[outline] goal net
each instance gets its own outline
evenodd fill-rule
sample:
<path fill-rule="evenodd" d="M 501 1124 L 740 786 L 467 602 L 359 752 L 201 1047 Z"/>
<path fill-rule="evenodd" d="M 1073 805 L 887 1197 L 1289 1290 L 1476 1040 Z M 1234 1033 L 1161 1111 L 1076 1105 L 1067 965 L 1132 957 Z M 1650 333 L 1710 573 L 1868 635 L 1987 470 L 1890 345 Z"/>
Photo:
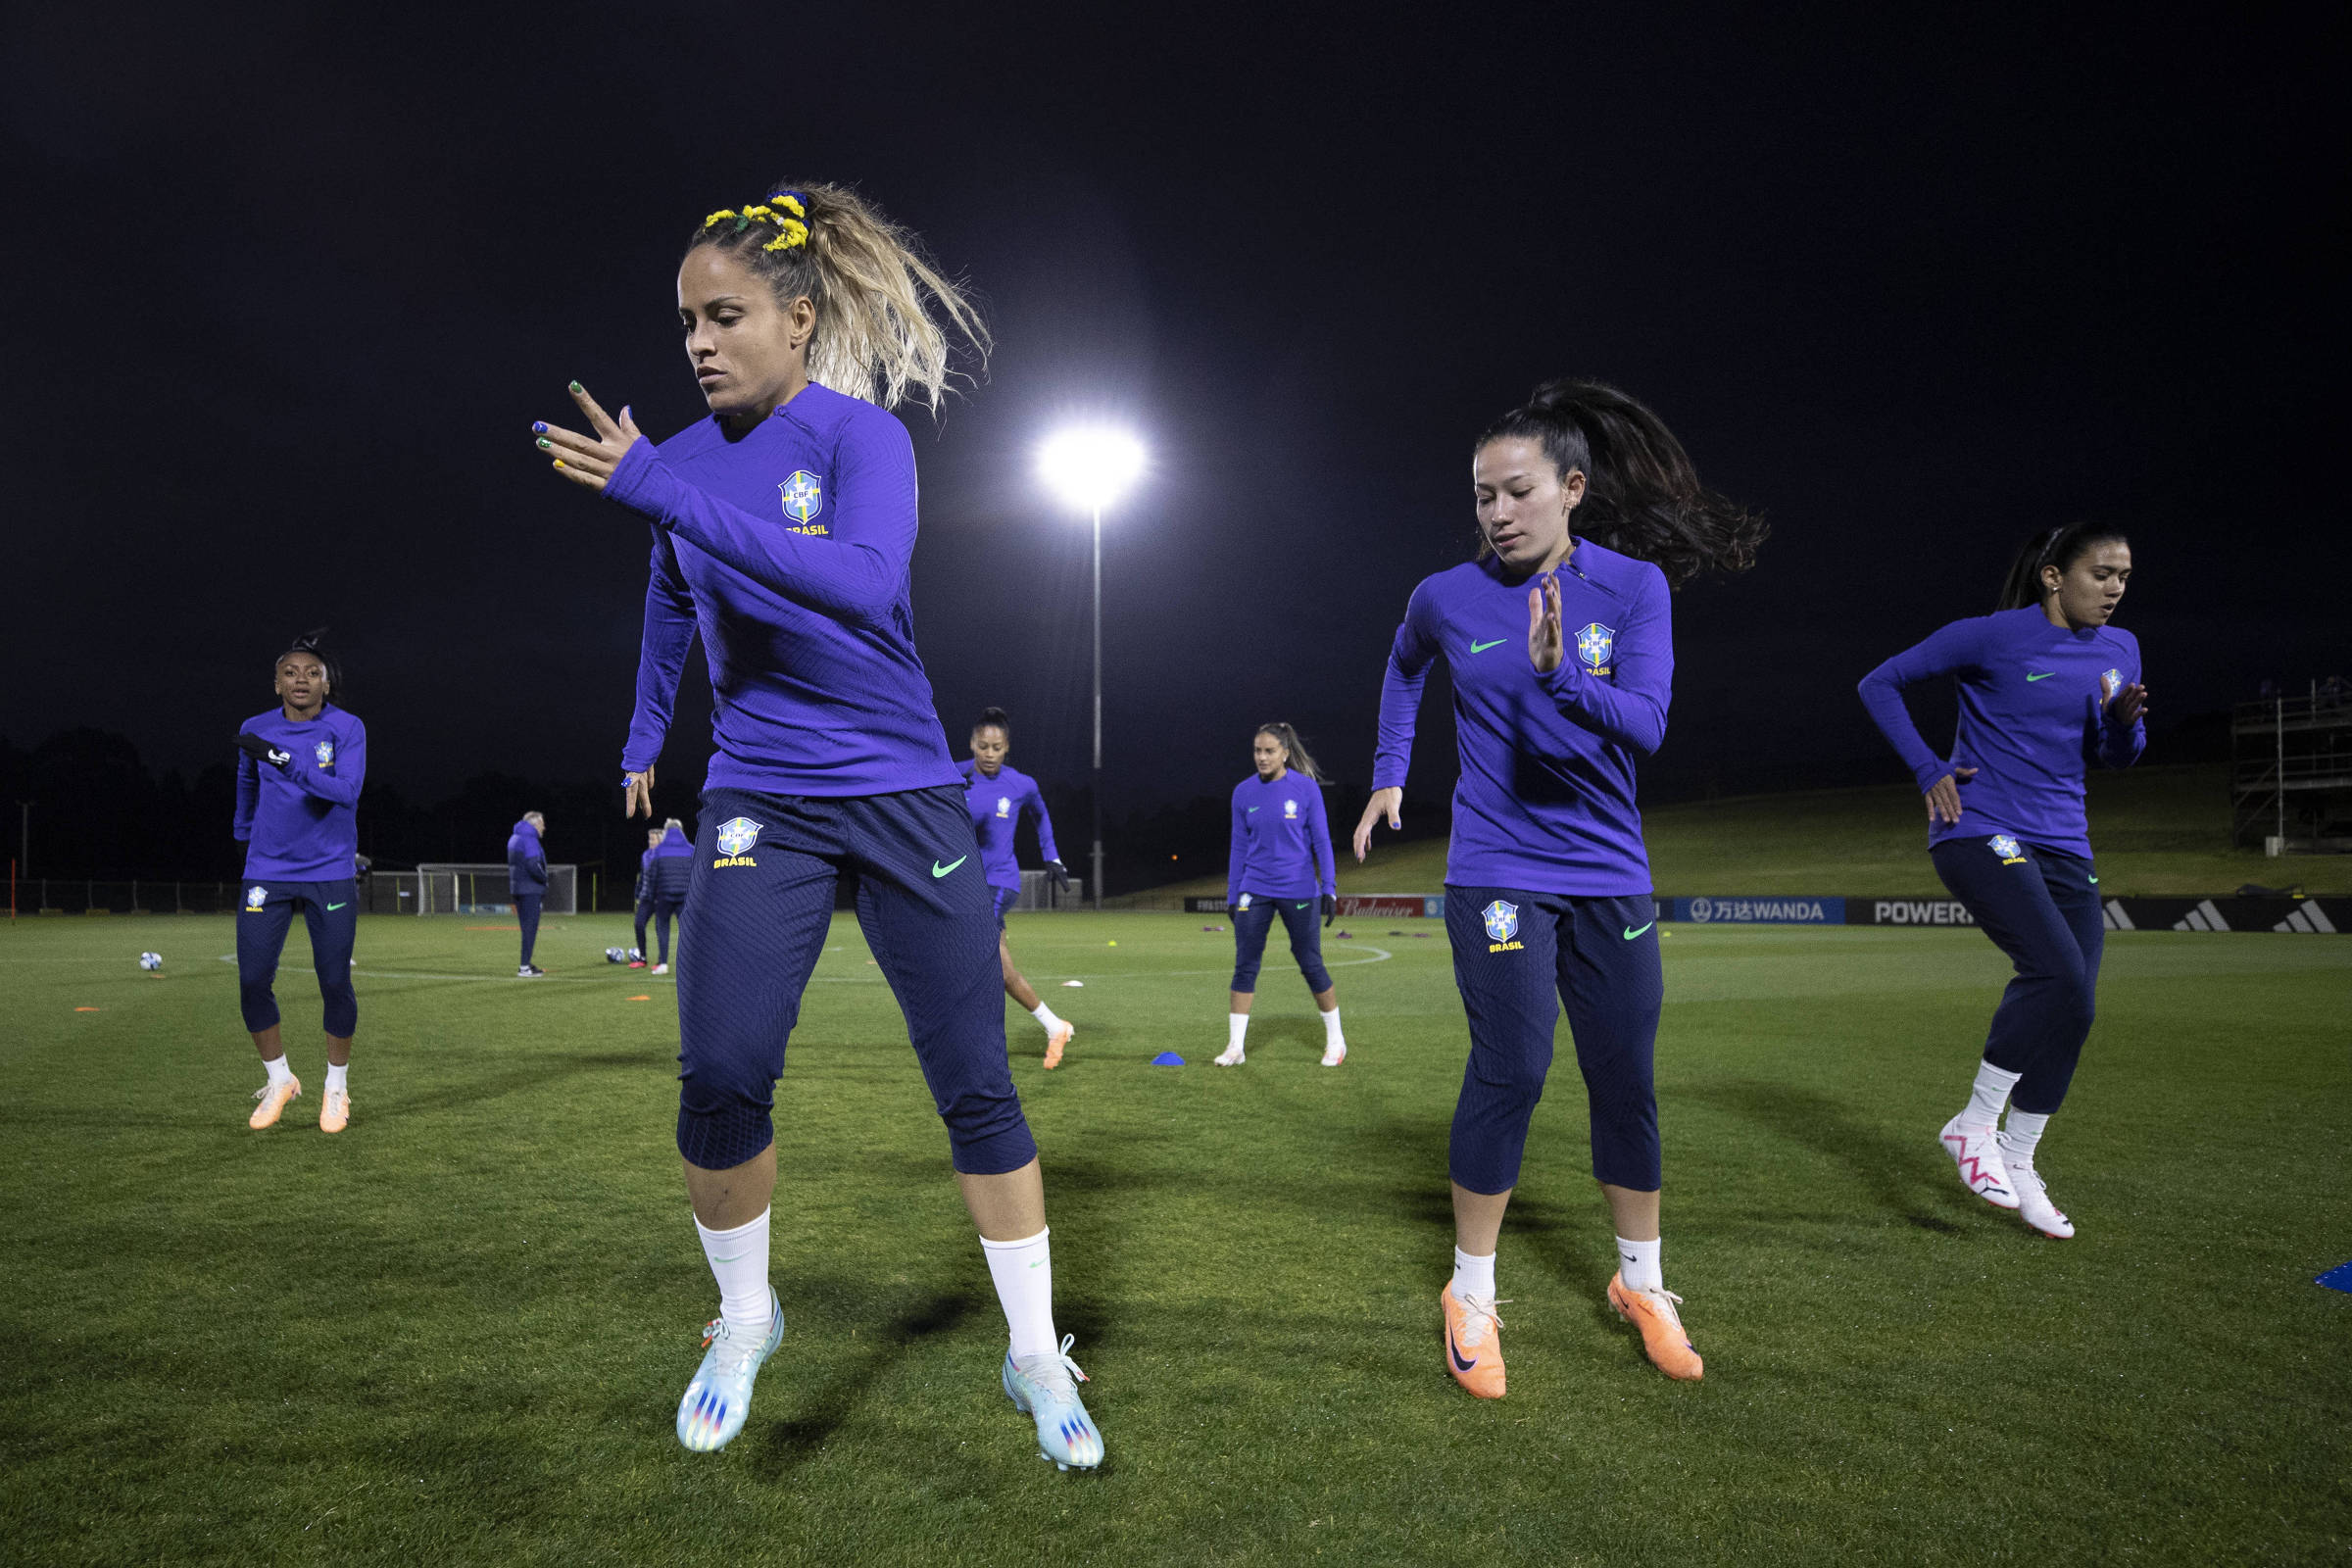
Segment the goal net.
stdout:
<path fill-rule="evenodd" d="M 503 914 L 513 907 L 508 865 L 501 863 L 428 863 L 417 866 L 417 895 L 413 901 L 417 914 Z M 572 915 L 577 912 L 575 864 L 549 864 L 543 914 Z"/>

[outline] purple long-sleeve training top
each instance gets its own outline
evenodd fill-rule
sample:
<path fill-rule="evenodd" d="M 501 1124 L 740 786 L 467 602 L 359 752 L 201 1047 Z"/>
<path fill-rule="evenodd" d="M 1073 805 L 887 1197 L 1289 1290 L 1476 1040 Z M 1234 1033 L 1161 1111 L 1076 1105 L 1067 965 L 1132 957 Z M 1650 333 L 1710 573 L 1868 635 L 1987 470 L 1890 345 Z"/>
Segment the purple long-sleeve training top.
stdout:
<path fill-rule="evenodd" d="M 365 779 L 367 744 L 363 721 L 329 702 L 313 720 L 298 723 L 277 707 L 247 720 L 240 728 L 292 755 L 283 771 L 238 751 L 233 836 L 249 844 L 243 876 L 251 880 L 340 881 L 354 877 L 357 849 L 356 809 Z"/>
<path fill-rule="evenodd" d="M 1873 669 L 1858 685 L 1862 703 L 1925 793 L 1944 774 L 1972 765 L 1980 771 L 1959 785 L 1961 820 L 1931 825 L 1930 844 L 2005 832 L 2058 854 L 2090 858 L 2085 793 L 2088 763 L 2129 767 L 2145 748 L 2144 718 L 2126 725 L 2113 721 L 2103 696 L 2104 681 L 2118 689 L 2141 681 L 2140 654 L 2133 634 L 2112 625 L 2077 630 L 2052 623 L 2037 605 L 1955 621 Z M 1918 732 L 1900 695 L 1907 686 L 1946 676 L 1958 678 L 1959 715 L 1951 759 L 1938 759 Z"/>
<path fill-rule="evenodd" d="M 1321 786 L 1297 770 L 1287 768 L 1280 779 L 1269 782 L 1253 772 L 1233 789 L 1227 898 L 1237 902 L 1240 896 L 1305 898 L 1336 892 L 1335 860 Z"/>
<path fill-rule="evenodd" d="M 1418 708 L 1430 663 L 1443 654 L 1451 675 L 1459 765 L 1446 872 L 1448 884 L 1610 898 L 1647 893 L 1652 887 L 1636 797 L 1637 760 L 1653 754 L 1664 739 L 1673 666 L 1669 589 L 1658 567 L 1581 539 L 1555 574 L 1561 594 L 1563 659 L 1552 672 L 1537 673 L 1528 654 L 1528 593 L 1541 579 L 1508 577 L 1496 560 L 1464 564 L 1425 579 L 1414 591 L 1392 648 L 1382 690 L 1374 789 L 1404 786 Z"/>
<path fill-rule="evenodd" d="M 1048 811 L 1034 778 L 1003 763 L 993 777 L 981 771 L 976 761 L 967 760 L 959 766 L 968 809 L 977 835 L 987 886 L 1018 890 L 1021 881 L 1015 848 L 1016 827 L 1024 810 L 1035 815 L 1041 853 L 1047 860 L 1060 860 Z"/>
<path fill-rule="evenodd" d="M 685 658 L 699 628 L 715 698 L 712 755 L 705 786 L 831 797 L 882 794 L 959 782 L 912 636 L 910 561 L 917 530 L 916 479 L 910 438 L 896 417 L 870 403 L 811 384 L 740 438 L 730 439 L 714 416 L 659 444 L 641 440 L 623 456 L 604 494 L 653 520 L 654 537 L 635 707 L 623 759 L 624 771 L 641 770 L 656 761 L 665 737 Z"/>

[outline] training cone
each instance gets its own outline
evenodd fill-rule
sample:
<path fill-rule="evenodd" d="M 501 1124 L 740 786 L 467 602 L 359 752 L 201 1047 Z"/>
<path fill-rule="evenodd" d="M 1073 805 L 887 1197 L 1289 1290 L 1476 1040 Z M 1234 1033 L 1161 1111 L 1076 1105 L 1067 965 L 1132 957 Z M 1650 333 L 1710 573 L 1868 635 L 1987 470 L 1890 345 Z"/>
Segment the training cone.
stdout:
<path fill-rule="evenodd" d="M 1163 1052 L 1152 1058 L 1152 1065 L 1176 1066 L 1185 1065 L 1184 1057 L 1173 1052 Z"/>

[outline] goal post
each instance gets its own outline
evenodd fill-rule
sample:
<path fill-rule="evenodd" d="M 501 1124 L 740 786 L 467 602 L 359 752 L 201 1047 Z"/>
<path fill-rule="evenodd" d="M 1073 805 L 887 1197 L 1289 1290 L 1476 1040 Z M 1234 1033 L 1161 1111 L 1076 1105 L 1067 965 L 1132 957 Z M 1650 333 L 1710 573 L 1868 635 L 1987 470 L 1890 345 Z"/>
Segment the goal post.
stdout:
<path fill-rule="evenodd" d="M 416 914 L 503 914 L 514 906 L 507 863 L 420 863 L 417 869 L 417 897 L 414 900 Z M 543 914 L 577 914 L 577 868 L 573 863 L 549 864 Z"/>

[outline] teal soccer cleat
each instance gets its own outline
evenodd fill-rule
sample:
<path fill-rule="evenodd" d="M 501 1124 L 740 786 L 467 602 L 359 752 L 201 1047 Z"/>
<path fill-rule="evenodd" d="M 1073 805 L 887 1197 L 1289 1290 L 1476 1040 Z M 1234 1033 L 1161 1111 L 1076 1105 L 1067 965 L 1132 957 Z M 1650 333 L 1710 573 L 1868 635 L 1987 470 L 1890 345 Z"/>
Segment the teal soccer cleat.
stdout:
<path fill-rule="evenodd" d="M 1053 1460 L 1059 1469 L 1093 1469 L 1101 1466 L 1105 1451 L 1102 1439 L 1079 1397 L 1075 1385 L 1088 1379 L 1067 1353 L 1075 1336 L 1065 1336 L 1057 1352 L 1015 1358 L 1007 1351 L 1002 1370 L 1003 1390 L 1018 1409 L 1034 1418 L 1042 1457 Z"/>
<path fill-rule="evenodd" d="M 691 1451 L 712 1451 L 724 1446 L 740 1433 L 747 1418 L 754 1383 L 761 1365 L 779 1346 L 784 1322 L 778 1298 L 770 1288 L 771 1323 L 764 1340 L 753 1345 L 734 1338 L 722 1317 L 708 1324 L 704 1333 L 708 1351 L 678 1405 L 676 1424 L 677 1440 Z"/>

